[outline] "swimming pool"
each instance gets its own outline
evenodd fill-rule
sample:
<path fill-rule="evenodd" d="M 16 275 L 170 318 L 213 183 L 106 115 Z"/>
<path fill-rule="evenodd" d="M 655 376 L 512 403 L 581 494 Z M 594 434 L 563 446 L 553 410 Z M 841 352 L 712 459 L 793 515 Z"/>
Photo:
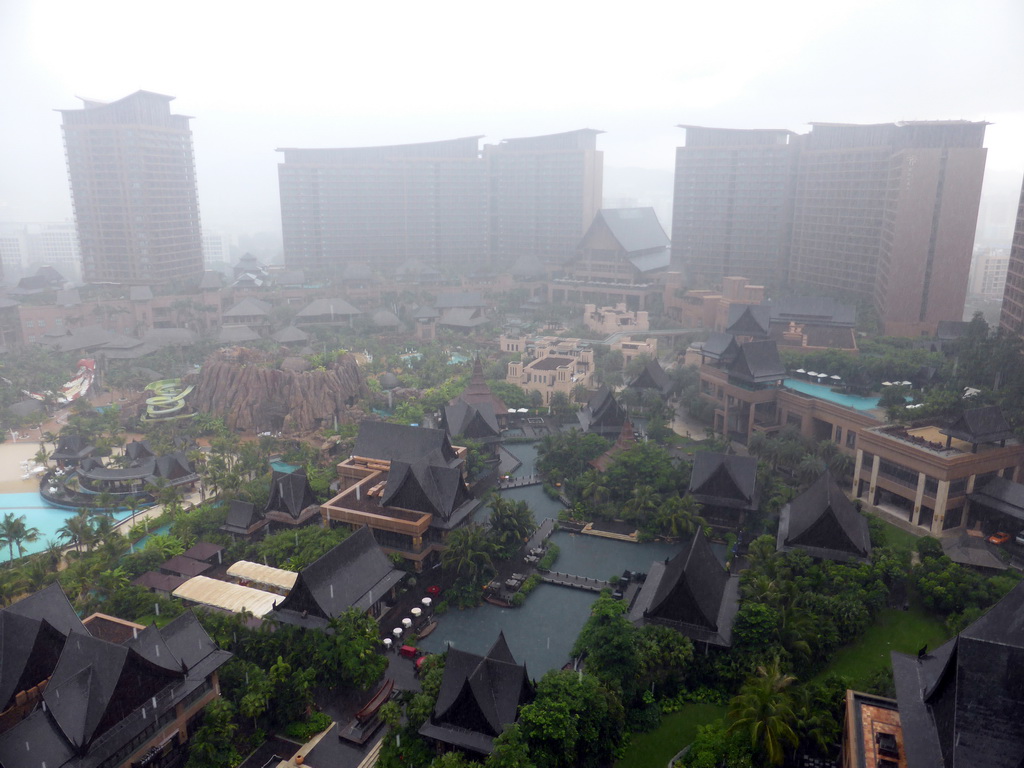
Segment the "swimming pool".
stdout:
<path fill-rule="evenodd" d="M 57 531 L 64 526 L 66 520 L 75 516 L 74 512 L 48 505 L 37 492 L 32 492 L 0 494 L 0 516 L 10 513 L 16 517 L 24 515 L 26 527 L 36 527 L 39 531 L 39 538 L 34 542 L 22 542 L 27 555 L 44 551 L 47 547 L 47 541 L 52 540 L 64 544 L 68 542 L 60 540 Z M 3 545 L 0 549 L 0 563 L 8 562 L 9 558 L 9 548 Z M 115 519 L 121 520 L 131 516 L 130 510 L 121 510 L 114 515 Z M 15 548 L 15 557 L 19 556 Z"/>
<path fill-rule="evenodd" d="M 786 378 L 784 382 L 785 386 L 793 390 L 819 399 L 823 399 L 853 409 L 862 411 L 876 409 L 880 400 L 876 397 L 866 397 L 833 392 L 830 386 L 816 384 L 796 379 Z"/>

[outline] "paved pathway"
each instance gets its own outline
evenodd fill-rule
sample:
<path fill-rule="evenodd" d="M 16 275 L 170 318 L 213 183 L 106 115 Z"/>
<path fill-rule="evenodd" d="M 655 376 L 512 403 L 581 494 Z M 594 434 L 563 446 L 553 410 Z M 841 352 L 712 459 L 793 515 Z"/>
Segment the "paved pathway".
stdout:
<path fill-rule="evenodd" d="M 575 575 L 553 571 L 546 573 L 540 573 L 543 582 L 552 584 L 595 592 L 599 592 L 612 586 L 610 582 L 594 578 Z"/>

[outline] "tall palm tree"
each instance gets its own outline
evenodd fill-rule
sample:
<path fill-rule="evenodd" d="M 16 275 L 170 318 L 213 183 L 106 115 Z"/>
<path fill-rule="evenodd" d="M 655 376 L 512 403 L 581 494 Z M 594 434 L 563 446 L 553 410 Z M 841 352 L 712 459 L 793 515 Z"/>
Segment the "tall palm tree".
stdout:
<path fill-rule="evenodd" d="M 623 510 L 626 514 L 627 519 L 640 523 L 647 519 L 656 512 L 661 502 L 660 497 L 651 485 L 641 485 L 634 488 L 631 498 L 623 506 Z"/>
<path fill-rule="evenodd" d="M 26 515 L 17 516 L 12 513 L 6 513 L 0 523 L 0 544 L 7 544 L 10 557 L 8 567 L 12 567 L 14 562 L 14 551 L 16 547 L 20 556 L 26 552 L 22 542 L 31 543 L 37 541 L 40 534 L 39 529 L 33 526 L 26 526 Z"/>
<path fill-rule="evenodd" d="M 784 673 L 781 669 L 779 659 L 775 658 L 771 663 L 759 666 L 755 676 L 750 677 L 742 687 L 739 694 L 731 700 L 728 712 L 729 732 L 745 731 L 749 734 L 753 749 L 764 754 L 772 765 L 781 765 L 784 759 L 786 745 L 794 747 L 799 743 L 794 729 L 796 720 L 791 693 L 788 689 L 796 680 L 794 676 Z"/>
<path fill-rule="evenodd" d="M 605 482 L 603 475 L 595 470 L 590 470 L 581 477 L 581 483 L 582 487 L 580 493 L 582 499 L 590 504 L 593 510 L 597 510 L 607 501 L 609 490 Z"/>
<path fill-rule="evenodd" d="M 492 557 L 495 548 L 480 525 L 471 524 L 452 532 L 441 555 L 441 564 L 443 569 L 455 584 L 471 588 L 481 585 L 495 573 Z"/>
<path fill-rule="evenodd" d="M 76 551 L 80 552 L 83 546 L 88 547 L 93 539 L 93 529 L 88 510 L 81 508 L 76 515 L 65 520 L 65 524 L 55 532 L 60 539 L 67 539 L 69 543 L 75 546 Z"/>
<path fill-rule="evenodd" d="M 676 538 L 692 535 L 708 524 L 700 514 L 701 506 L 692 496 L 676 496 L 670 497 L 663 505 L 660 511 L 665 532 Z"/>
<path fill-rule="evenodd" d="M 490 525 L 494 540 L 502 555 L 507 557 L 512 555 L 526 542 L 536 529 L 533 514 L 525 501 L 514 501 L 494 494 L 490 503 L 491 510 Z"/>

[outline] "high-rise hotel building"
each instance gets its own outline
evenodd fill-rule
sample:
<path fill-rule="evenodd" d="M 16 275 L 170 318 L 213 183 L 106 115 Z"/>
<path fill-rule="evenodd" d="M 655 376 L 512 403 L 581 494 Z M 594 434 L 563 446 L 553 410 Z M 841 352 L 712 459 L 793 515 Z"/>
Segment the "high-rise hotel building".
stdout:
<path fill-rule="evenodd" d="M 867 125 L 814 123 L 806 136 L 782 131 L 729 131 L 687 128 L 687 145 L 678 152 L 672 254 L 695 287 L 709 287 L 726 275 L 743 275 L 775 287 L 786 283 L 801 290 L 865 301 L 874 306 L 886 334 L 910 336 L 933 332 L 940 320 L 960 320 L 966 295 L 986 154 L 983 144 L 986 122 L 928 121 Z"/>
<path fill-rule="evenodd" d="M 285 258 L 288 266 L 335 272 L 355 262 L 385 274 L 412 259 L 450 272 L 485 267 L 493 262 L 510 265 L 523 256 L 535 256 L 552 263 L 570 258 L 601 204 L 602 158 L 595 145 L 598 131 L 582 130 L 557 135 L 509 140 L 479 149 L 481 136 L 409 145 L 326 149 L 283 148 L 279 176 Z"/>
<path fill-rule="evenodd" d="M 85 99 L 81 109 L 61 111 L 69 177 L 85 281 L 156 284 L 202 276 L 203 267 L 202 241 L 190 116 L 170 114 L 170 103 L 174 97 L 140 91 L 109 104 Z"/>
<path fill-rule="evenodd" d="M 1022 186 L 1011 247 L 1000 318 L 1000 326 L 1004 331 L 1020 336 L 1024 336 L 1024 186 Z"/>
<path fill-rule="evenodd" d="M 497 144 L 485 146 L 490 190 L 489 218 L 490 256 L 495 263 L 511 265 L 524 256 L 536 257 L 546 263 L 561 263 L 574 256 L 582 238 L 602 206 L 603 184 L 603 153 L 596 148 L 596 137 L 602 132 L 590 128 L 557 134 L 504 140 Z"/>
<path fill-rule="evenodd" d="M 686 132 L 685 146 L 677 148 L 672 235 L 674 267 L 681 268 L 690 284 L 697 287 L 720 286 L 725 276 L 744 276 L 756 284 L 778 287 L 783 281 L 791 215 L 792 187 L 797 157 L 794 132 L 786 130 L 761 129 L 741 130 L 682 125 Z"/>
<path fill-rule="evenodd" d="M 432 264 L 472 264 L 487 255 L 486 209 L 488 188 L 485 168 L 478 148 L 480 136 L 400 146 L 322 149 L 285 148 L 278 168 L 285 258 L 287 266 L 317 271 L 333 271 L 355 262 L 386 273 L 412 259 Z"/>

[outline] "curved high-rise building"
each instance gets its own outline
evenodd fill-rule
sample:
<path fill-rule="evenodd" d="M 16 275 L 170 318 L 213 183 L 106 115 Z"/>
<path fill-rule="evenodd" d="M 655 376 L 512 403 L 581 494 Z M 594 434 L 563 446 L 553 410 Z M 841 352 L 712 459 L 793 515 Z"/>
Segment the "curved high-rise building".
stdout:
<path fill-rule="evenodd" d="M 171 114 L 170 102 L 175 98 L 142 90 L 109 104 L 85 99 L 81 109 L 61 110 L 68 170 L 82 261 L 83 279 L 87 282 L 158 284 L 202 276 L 203 266 L 202 240 L 192 136 L 188 116 Z"/>

